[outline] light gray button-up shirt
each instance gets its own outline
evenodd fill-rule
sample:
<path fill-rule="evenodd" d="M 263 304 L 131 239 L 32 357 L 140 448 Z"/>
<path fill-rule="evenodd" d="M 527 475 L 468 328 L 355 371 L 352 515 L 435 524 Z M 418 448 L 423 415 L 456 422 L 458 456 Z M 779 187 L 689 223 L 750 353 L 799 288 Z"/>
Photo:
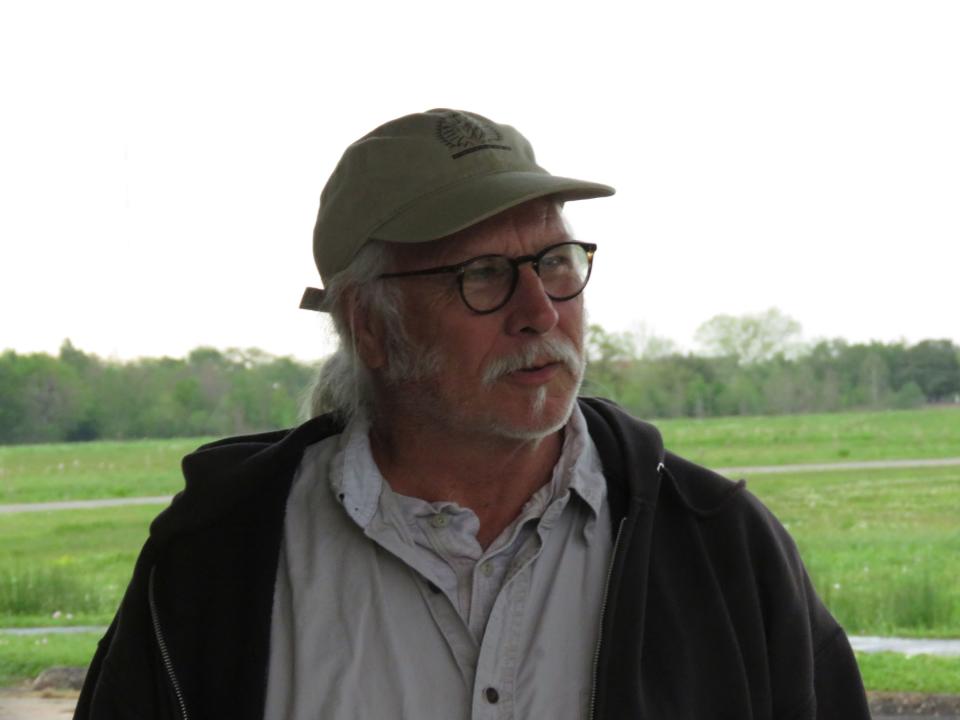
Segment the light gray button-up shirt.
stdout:
<path fill-rule="evenodd" d="M 476 540 L 479 521 L 472 511 L 449 502 L 432 503 L 394 493 L 380 473 L 370 451 L 367 422 L 359 417 L 339 436 L 326 439 L 306 450 L 288 501 L 272 618 L 266 716 L 293 720 L 355 718 L 582 718 L 587 712 L 604 585 L 612 546 L 609 513 L 600 462 L 578 407 L 565 430 L 563 449 L 550 481 L 529 499 L 518 518 L 484 551 Z"/>

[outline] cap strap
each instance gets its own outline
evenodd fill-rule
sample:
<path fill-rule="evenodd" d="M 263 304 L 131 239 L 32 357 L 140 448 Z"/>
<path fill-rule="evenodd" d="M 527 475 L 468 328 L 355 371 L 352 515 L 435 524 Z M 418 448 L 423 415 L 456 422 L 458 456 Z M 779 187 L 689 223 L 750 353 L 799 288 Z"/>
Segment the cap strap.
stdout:
<path fill-rule="evenodd" d="M 303 294 L 299 305 L 300 309 L 312 310 L 320 312 L 324 311 L 323 305 L 326 294 L 326 290 L 312 287 L 307 287 Z"/>

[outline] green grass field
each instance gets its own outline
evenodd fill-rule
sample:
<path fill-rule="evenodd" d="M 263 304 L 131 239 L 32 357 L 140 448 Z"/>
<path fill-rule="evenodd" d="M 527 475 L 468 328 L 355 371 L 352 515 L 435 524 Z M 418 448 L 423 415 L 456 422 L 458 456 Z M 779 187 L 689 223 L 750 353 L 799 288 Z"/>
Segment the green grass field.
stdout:
<path fill-rule="evenodd" d="M 656 422 L 669 448 L 697 462 L 714 467 L 730 467 L 863 460 L 960 457 L 960 405 L 922 410 L 763 417 L 665 420 Z M 36 445 L 0 446 L 0 504 L 62 500 L 174 494 L 183 486 L 179 466 L 181 458 L 209 438 L 189 439 L 122 441 Z"/>
<path fill-rule="evenodd" d="M 821 596 L 851 634 L 960 637 L 960 467 L 748 475 L 748 487 L 773 510 L 794 536 Z M 128 579 L 136 556 L 159 505 L 0 515 L 0 626 L 108 625 Z M 712 466 L 745 466 L 787 463 L 960 456 L 960 408 L 890 413 L 658 422 L 670 448 Z M 179 458 L 203 440 L 171 440 L 12 447 L 0 447 L 0 503 L 171 494 L 180 489 Z M 863 655 L 861 659 L 870 689 L 960 692 L 960 659 L 939 661 Z M 89 657 L 95 638 L 50 636 L 45 643 L 30 645 L 36 638 L 0 637 L 0 677 L 22 677 L 35 651 L 41 665 L 62 646 L 62 659 Z"/>
<path fill-rule="evenodd" d="M 772 509 L 795 537 L 821 596 L 850 633 L 939 637 L 960 637 L 960 483 L 960 467 L 828 472 L 758 476 L 749 480 L 748 487 Z M 74 624 L 106 623 L 116 607 L 152 518 L 160 511 L 159 505 L 0 515 L 0 536 L 6 553 L 0 561 L 0 626 L 62 624 L 72 614 Z"/>
<path fill-rule="evenodd" d="M 124 507 L 0 515 L 0 539 L 5 551 L 0 563 L 0 626 L 11 627 L 58 625 L 108 624 L 130 578 L 136 557 L 147 536 L 149 524 L 161 508 L 157 506 Z"/>
<path fill-rule="evenodd" d="M 947 637 L 960 637 L 960 466 L 940 468 L 906 468 L 864 471 L 837 471 L 748 477 L 748 488 L 766 503 L 793 535 L 821 597 L 850 634 L 860 634 Z"/>
<path fill-rule="evenodd" d="M 192 439 L 151 440 L 0 446 L 0 504 L 140 496 L 171 495 L 183 486 L 180 459 L 208 439 Z"/>
<path fill-rule="evenodd" d="M 873 691 L 910 692 L 953 695 L 960 694 L 960 658 L 920 655 L 908 657 L 892 653 L 857 653 L 857 659 L 865 687 Z"/>
<path fill-rule="evenodd" d="M 960 405 L 919 410 L 866 413 L 848 413 L 702 419 L 675 419 L 656 421 L 668 448 L 696 462 L 713 467 L 734 467 L 785 464 L 927 458 L 960 457 Z"/>
<path fill-rule="evenodd" d="M 928 656 L 906 657 L 890 653 L 858 654 L 857 658 L 866 687 L 870 690 L 951 694 L 960 694 L 960 658 L 943 658 Z M 43 669 L 55 665 L 85 665 L 93 655 L 100 636 L 95 633 L 80 633 L 68 635 L 11 636 L 0 634 L 0 687 L 14 686 L 38 675 Z"/>
<path fill-rule="evenodd" d="M 82 666 L 87 664 L 94 653 L 100 636 L 94 633 L 78 633 L 66 635 L 40 635 L 22 636 L 0 635 L 0 687 L 9 687 L 23 683 L 26 679 L 36 677 L 42 670 L 55 665 L 65 665 Z"/>

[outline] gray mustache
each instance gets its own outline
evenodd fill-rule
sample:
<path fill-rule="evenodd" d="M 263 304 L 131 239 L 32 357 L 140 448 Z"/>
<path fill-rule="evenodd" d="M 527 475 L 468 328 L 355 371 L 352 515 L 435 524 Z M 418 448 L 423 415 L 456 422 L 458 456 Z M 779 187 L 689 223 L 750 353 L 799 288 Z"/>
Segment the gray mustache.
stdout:
<path fill-rule="evenodd" d="M 504 375 L 538 364 L 557 362 L 564 364 L 576 378 L 581 374 L 584 364 L 583 356 L 569 340 L 558 338 L 541 338 L 523 347 L 520 351 L 493 361 L 484 369 L 482 380 L 483 385 L 490 385 Z"/>

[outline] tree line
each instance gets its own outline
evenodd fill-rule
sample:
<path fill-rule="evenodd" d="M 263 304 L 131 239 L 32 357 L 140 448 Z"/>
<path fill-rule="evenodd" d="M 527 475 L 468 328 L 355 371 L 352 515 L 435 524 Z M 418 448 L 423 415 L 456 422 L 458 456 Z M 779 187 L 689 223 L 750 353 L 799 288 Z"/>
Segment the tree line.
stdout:
<path fill-rule="evenodd" d="M 849 343 L 842 339 L 822 340 L 808 346 L 799 342 L 800 324 L 775 309 L 758 314 L 735 317 L 720 314 L 700 326 L 696 334 L 701 354 L 680 353 L 669 340 L 630 333 L 608 333 L 596 324 L 588 331 L 588 366 L 585 391 L 614 399 L 639 416 L 647 418 L 785 414 L 863 409 L 872 410 L 913 408 L 930 403 L 960 403 L 960 348 L 949 340 L 925 340 L 912 345 L 904 343 Z"/>
<path fill-rule="evenodd" d="M 0 355 L 0 443 L 54 442 L 105 439 L 187 437 L 246 433 L 291 425 L 297 421 L 301 400 L 314 375 L 316 369 L 287 357 L 275 357 L 256 349 L 222 351 L 211 348 L 196 348 L 185 358 L 146 358 L 124 362 L 104 359 L 81 351 L 65 340 L 56 357 L 44 353 L 18 354 L 9 350 Z"/>
<path fill-rule="evenodd" d="M 680 352 L 670 341 L 631 333 L 611 333 L 593 324 L 587 334 L 588 365 L 583 392 L 615 399 L 636 415 L 647 418 L 774 414 L 847 410 L 910 408 L 929 403 L 960 402 L 960 347 L 948 340 L 927 340 L 911 345 L 902 342 L 854 344 L 835 338 L 804 347 L 793 342 L 799 326 L 775 311 L 736 319 L 721 315 L 704 324 L 697 336 L 703 350 L 698 354 Z M 107 360 L 81 351 L 65 340 L 58 354 L 4 352 L 0 357 L 0 443 L 16 443 L 239 434 L 293 425 L 300 419 L 303 400 L 317 367 L 257 350 L 197 348 L 185 358 L 147 358 L 130 361 Z"/>

